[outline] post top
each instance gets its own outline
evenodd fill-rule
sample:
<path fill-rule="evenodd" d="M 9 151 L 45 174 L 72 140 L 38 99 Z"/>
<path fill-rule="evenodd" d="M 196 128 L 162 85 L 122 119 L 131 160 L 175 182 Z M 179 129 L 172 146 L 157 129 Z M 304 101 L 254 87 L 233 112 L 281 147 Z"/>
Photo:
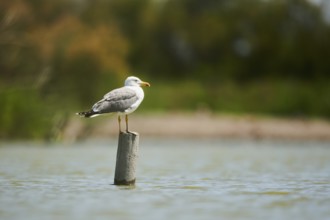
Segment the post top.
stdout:
<path fill-rule="evenodd" d="M 139 133 L 130 131 L 129 132 L 123 131 L 122 132 L 121 130 L 120 135 L 130 135 L 139 136 Z"/>

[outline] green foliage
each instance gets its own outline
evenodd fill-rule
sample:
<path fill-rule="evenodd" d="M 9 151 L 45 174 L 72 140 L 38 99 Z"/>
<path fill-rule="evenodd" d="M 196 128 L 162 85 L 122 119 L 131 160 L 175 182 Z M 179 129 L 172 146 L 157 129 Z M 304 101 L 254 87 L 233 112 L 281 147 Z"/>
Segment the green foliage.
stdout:
<path fill-rule="evenodd" d="M 151 91 L 146 91 L 148 98 L 143 102 L 144 109 L 161 111 L 164 109 L 172 111 L 184 110 L 189 111 L 203 110 L 242 114 L 247 112 L 256 114 L 273 115 L 284 117 L 317 117 L 322 116 L 326 118 L 330 118 L 330 88 L 328 83 L 324 83 L 312 84 L 300 81 L 255 81 L 251 83 L 240 84 L 228 81 L 220 83 L 211 82 L 202 84 L 188 81 L 175 83 L 171 82 L 154 83 Z"/>
<path fill-rule="evenodd" d="M 316 80 L 329 77 L 330 63 L 324 61 L 330 52 L 330 45 L 327 40 L 330 36 L 330 30 L 321 17 L 319 8 L 310 4 L 303 0 L 289 1 L 262 1 L 258 0 L 212 1 L 188 0 L 181 1 L 167 0 L 160 12 L 155 18 L 157 22 L 148 30 L 152 33 L 147 34 L 142 31 L 137 31 L 131 39 L 138 48 L 132 53 L 134 67 L 145 71 L 166 77 L 172 76 L 193 77 L 200 75 L 208 78 L 227 79 L 233 79 L 241 82 L 263 78 L 273 77 L 278 78 L 287 77 L 306 80 Z M 145 58 L 151 62 L 146 63 Z M 138 54 L 145 54 L 139 57 Z"/>
<path fill-rule="evenodd" d="M 15 88 L 11 88 L 6 90 L 2 90 L 0 94 L 0 106 L 2 106 L 2 110 L 0 116 L 0 138 L 40 138 L 45 137 L 52 128 L 52 120 L 51 116 L 53 115 L 52 109 L 49 107 L 49 103 L 44 102 L 35 90 L 31 89 Z"/>
<path fill-rule="evenodd" d="M 112 88 L 120 86 L 127 75 L 137 75 L 151 82 L 152 86 L 143 105 L 150 110 L 195 110 L 208 108 L 213 111 L 272 114 L 283 116 L 330 117 L 329 99 L 330 63 L 327 59 L 330 55 L 330 27 L 323 19 L 320 8 L 305 0 L 218 0 L 172 0 L 158 1 L 152 0 L 74 1 L 60 0 L 56 1 L 46 0 L 2 0 L 0 4 L 0 82 L 1 87 L 0 103 L 5 112 L 0 116 L 0 136 L 4 138 L 16 137 L 36 138 L 52 136 L 51 131 L 56 125 L 54 114 L 66 121 L 67 114 L 72 115 L 78 108 L 86 109 Z"/>

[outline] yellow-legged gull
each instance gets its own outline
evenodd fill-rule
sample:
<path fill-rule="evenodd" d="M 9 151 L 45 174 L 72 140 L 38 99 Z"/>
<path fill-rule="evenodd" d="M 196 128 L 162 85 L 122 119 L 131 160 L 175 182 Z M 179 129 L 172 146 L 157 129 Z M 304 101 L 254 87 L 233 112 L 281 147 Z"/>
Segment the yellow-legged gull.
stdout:
<path fill-rule="evenodd" d="M 150 87 L 150 83 L 141 81 L 138 77 L 131 76 L 126 79 L 123 87 L 113 90 L 108 93 L 99 101 L 92 106 L 91 110 L 84 112 L 80 112 L 76 114 L 88 118 L 97 116 L 102 114 L 111 113 L 118 113 L 119 132 L 121 132 L 121 116 L 125 114 L 126 128 L 126 132 L 128 132 L 128 117 L 127 115 L 135 111 L 141 103 L 144 97 L 144 93 L 142 87 L 146 86 Z"/>

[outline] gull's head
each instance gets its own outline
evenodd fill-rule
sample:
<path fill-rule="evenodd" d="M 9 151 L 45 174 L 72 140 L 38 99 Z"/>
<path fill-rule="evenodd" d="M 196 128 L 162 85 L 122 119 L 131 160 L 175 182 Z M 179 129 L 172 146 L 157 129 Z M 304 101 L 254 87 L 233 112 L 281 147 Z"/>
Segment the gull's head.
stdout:
<path fill-rule="evenodd" d="M 150 87 L 150 84 L 147 82 L 145 82 L 141 80 L 137 77 L 133 76 L 128 77 L 125 81 L 125 86 L 135 86 L 146 87 Z"/>

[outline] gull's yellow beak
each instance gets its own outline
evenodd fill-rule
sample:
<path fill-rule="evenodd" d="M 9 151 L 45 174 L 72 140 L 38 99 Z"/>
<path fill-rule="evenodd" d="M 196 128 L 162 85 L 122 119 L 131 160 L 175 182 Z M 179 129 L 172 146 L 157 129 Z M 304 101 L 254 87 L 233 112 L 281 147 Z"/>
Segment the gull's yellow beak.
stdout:
<path fill-rule="evenodd" d="M 142 87 L 150 87 L 150 84 L 147 82 L 143 82 L 143 81 L 138 84 Z"/>

